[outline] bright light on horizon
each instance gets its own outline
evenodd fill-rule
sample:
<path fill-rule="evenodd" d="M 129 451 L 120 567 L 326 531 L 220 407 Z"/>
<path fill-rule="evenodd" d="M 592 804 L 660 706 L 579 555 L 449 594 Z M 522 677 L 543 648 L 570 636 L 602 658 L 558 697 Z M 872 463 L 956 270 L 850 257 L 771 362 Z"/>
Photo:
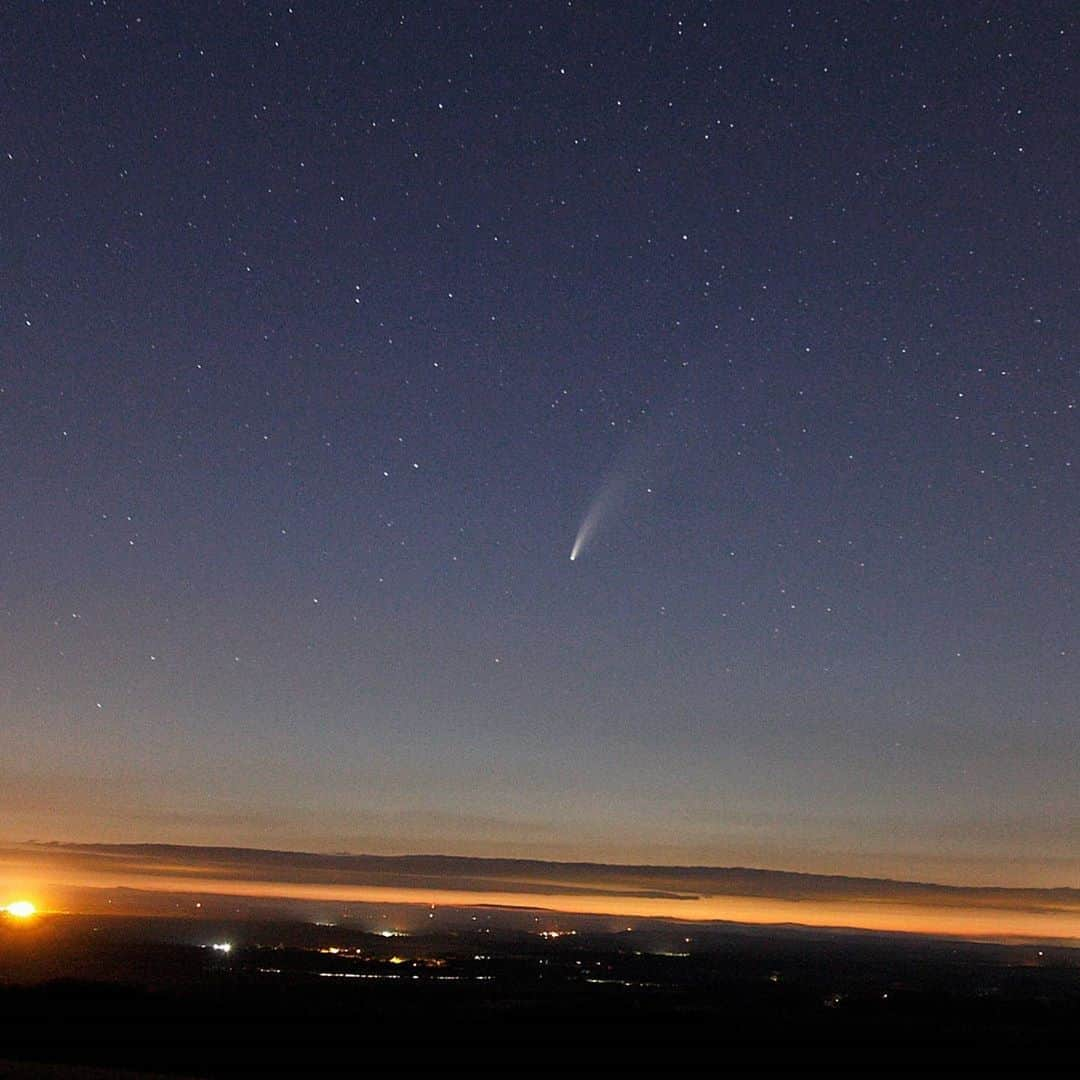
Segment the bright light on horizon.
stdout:
<path fill-rule="evenodd" d="M 27 900 L 18 900 L 10 903 L 2 909 L 4 911 L 11 916 L 18 918 L 29 918 L 37 914 L 37 908 L 33 903 Z"/>

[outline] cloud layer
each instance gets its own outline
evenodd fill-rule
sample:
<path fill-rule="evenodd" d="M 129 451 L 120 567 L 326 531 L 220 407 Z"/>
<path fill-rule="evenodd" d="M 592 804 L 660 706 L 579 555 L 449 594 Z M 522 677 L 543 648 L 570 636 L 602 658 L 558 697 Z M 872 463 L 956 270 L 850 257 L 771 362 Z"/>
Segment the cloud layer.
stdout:
<path fill-rule="evenodd" d="M 0 881 L 8 892 L 28 891 L 47 899 L 51 891 L 75 888 L 100 890 L 135 889 L 151 894 L 191 894 L 357 903 L 435 904 L 458 907 L 489 905 L 595 915 L 788 924 L 916 932 L 975 938 L 1027 937 L 1080 943 L 1080 890 L 978 888 L 740 868 L 611 865 L 423 855 L 334 855 L 253 849 L 164 845 L 96 845 L 26 844 L 0 849 Z"/>

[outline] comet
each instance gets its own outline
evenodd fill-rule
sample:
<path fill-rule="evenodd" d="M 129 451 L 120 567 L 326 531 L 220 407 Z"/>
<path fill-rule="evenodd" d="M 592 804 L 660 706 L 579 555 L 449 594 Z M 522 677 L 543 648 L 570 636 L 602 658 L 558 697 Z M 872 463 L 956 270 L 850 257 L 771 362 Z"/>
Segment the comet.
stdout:
<path fill-rule="evenodd" d="M 583 554 L 605 520 L 616 507 L 621 504 L 630 485 L 630 478 L 624 475 L 617 475 L 611 478 L 591 503 L 582 520 L 574 540 L 569 557 L 571 562 L 577 561 Z"/>
<path fill-rule="evenodd" d="M 590 538 L 595 527 L 593 516 L 591 512 L 585 516 L 573 542 L 569 557 L 571 562 L 576 561 L 582 552 L 586 544 Z"/>
<path fill-rule="evenodd" d="M 671 471 L 685 447 L 689 421 L 686 408 L 676 408 L 674 402 L 676 391 L 681 394 L 684 407 L 693 402 L 684 379 L 680 379 L 676 387 L 665 394 L 668 404 L 641 409 L 621 448 L 610 466 L 599 490 L 587 507 L 574 539 L 569 556 L 571 562 L 579 561 L 600 532 L 643 492 L 651 492 L 654 479 Z"/>

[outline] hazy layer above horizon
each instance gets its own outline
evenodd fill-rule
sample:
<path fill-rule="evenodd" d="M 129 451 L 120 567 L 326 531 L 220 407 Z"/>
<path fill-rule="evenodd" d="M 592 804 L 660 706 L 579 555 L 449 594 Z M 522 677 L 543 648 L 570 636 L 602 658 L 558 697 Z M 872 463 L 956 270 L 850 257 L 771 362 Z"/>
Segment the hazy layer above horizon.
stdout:
<path fill-rule="evenodd" d="M 186 847 L 173 845 L 105 845 L 25 844 L 0 848 L 0 903 L 29 895 L 44 909 L 66 909 L 75 888 L 96 891 L 76 903 L 106 911 L 110 892 L 129 890 L 187 896 L 194 908 L 200 896 L 269 898 L 312 903 L 383 903 L 464 907 L 494 905 L 582 914 L 755 923 L 783 923 L 989 938 L 1028 937 L 1080 942 L 1080 890 L 987 888 L 796 873 L 748 868 L 609 865 L 431 855 L 336 855 L 237 848 Z"/>

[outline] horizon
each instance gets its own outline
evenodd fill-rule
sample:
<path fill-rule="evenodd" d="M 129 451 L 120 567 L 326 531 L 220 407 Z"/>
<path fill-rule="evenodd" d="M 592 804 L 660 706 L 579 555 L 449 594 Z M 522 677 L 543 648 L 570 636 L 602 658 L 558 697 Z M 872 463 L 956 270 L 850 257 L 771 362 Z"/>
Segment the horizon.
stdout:
<path fill-rule="evenodd" d="M 1080 945 L 1080 890 L 1068 887 L 1046 888 L 970 887 L 924 882 L 809 874 L 766 868 L 606 864 L 432 854 L 392 855 L 324 853 L 164 844 L 64 844 L 57 842 L 32 842 L 0 848 L 0 875 L 13 885 L 5 902 L 30 899 L 43 914 L 53 911 L 75 914 L 122 912 L 110 906 L 123 895 L 122 913 L 199 916 L 202 903 L 240 901 L 284 904 L 294 914 L 306 905 L 406 905 L 412 909 L 495 907 L 579 916 L 603 916 L 667 920 L 687 923 L 730 923 L 915 934 L 978 941 L 1034 940 Z M 80 896 L 75 908 L 57 907 L 48 897 Z"/>

